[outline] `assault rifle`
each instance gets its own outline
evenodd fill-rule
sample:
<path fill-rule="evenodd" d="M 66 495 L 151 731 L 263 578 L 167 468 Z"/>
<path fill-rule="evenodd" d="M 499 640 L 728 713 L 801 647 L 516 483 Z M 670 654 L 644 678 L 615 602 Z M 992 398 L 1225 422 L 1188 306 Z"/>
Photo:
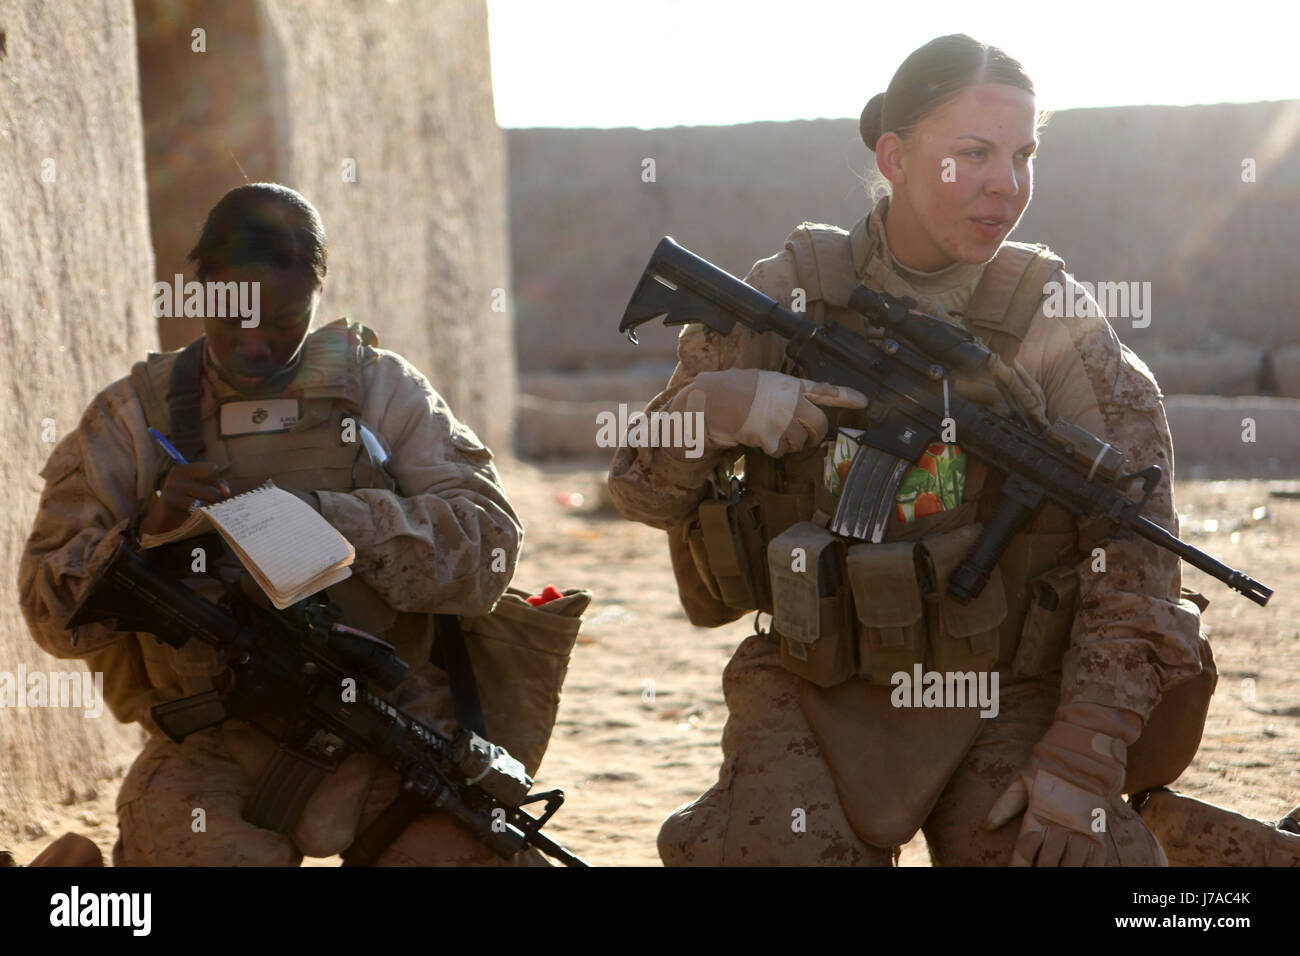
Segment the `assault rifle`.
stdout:
<path fill-rule="evenodd" d="M 1074 515 L 1108 520 L 1171 552 L 1263 606 L 1274 591 L 1185 542 L 1140 514 L 1145 504 L 1164 476 L 1159 465 L 1126 474 L 1126 460 L 1118 449 L 1062 418 L 1043 429 L 1021 415 L 1017 422 L 948 389 L 949 372 L 986 382 L 998 358 L 964 329 L 915 310 L 915 302 L 856 286 L 848 307 L 875 323 L 865 337 L 830 321 L 822 327 L 780 306 L 776 301 L 665 237 L 660 241 L 633 294 L 618 329 L 636 344 L 635 328 L 660 316 L 668 326 L 696 321 L 725 336 L 739 323 L 756 333 L 772 332 L 788 340 L 786 352 L 803 377 L 856 389 L 868 397 L 862 443 L 845 480 L 831 530 L 846 537 L 881 542 L 903 477 L 945 430 L 945 424 L 955 425 L 962 449 L 1005 476 L 995 513 L 949 580 L 948 593 L 963 605 L 979 595 L 1013 536 L 1050 501 Z M 1142 495 L 1134 500 L 1125 490 L 1140 482 Z"/>
<path fill-rule="evenodd" d="M 501 858 L 510 858 L 526 847 L 535 847 L 569 866 L 587 866 L 584 861 L 539 831 L 565 800 L 562 789 L 530 794 L 534 782 L 518 760 L 465 727 L 450 738 L 408 715 L 368 689 L 368 683 L 389 692 L 405 677 L 407 666 L 390 643 L 339 623 L 337 608 L 316 597 L 279 612 L 257 606 L 229 584 L 220 603 L 211 603 L 186 585 L 160 572 L 165 560 L 134 549 L 126 540 L 98 570 L 64 627 L 68 628 L 112 618 L 115 630 L 145 632 L 178 649 L 194 637 L 225 651 L 230 663 L 228 687 L 153 706 L 151 717 L 177 743 L 192 733 L 237 718 L 257 727 L 282 744 L 243 811 L 246 821 L 289 835 L 316 785 L 354 752 L 372 753 L 404 777 L 400 794 L 343 854 L 345 865 L 371 864 L 421 811 L 444 810 Z M 544 811 L 535 819 L 521 808 L 544 801 Z"/>

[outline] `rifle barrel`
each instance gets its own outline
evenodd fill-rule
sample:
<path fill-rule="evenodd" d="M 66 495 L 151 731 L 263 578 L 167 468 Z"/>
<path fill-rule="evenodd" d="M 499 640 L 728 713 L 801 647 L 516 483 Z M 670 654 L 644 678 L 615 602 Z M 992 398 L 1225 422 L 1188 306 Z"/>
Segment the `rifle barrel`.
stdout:
<path fill-rule="evenodd" d="M 1247 597 L 1261 606 L 1266 606 L 1274 590 L 1263 585 L 1246 574 L 1223 563 L 1174 535 L 1145 517 L 1139 516 L 1127 525 L 1148 540 L 1176 554 L 1182 559 Z"/>
<path fill-rule="evenodd" d="M 590 867 L 589 863 L 540 832 L 533 832 L 528 839 L 528 843 L 567 866 L 576 867 Z"/>

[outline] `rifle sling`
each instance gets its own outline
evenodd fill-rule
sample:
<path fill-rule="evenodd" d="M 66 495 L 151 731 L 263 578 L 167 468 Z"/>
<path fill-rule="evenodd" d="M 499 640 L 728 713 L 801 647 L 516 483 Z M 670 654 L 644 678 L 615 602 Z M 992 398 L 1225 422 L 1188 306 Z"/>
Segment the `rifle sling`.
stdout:
<path fill-rule="evenodd" d="M 403 788 L 398 795 L 360 835 L 342 853 L 343 866 L 349 867 L 362 866 L 374 866 L 382 854 L 401 834 L 414 819 L 426 810 L 424 799 L 418 795 Z"/>
<path fill-rule="evenodd" d="M 486 737 L 484 716 L 471 661 L 459 617 L 455 615 L 431 615 L 434 638 L 430 651 L 430 662 L 445 669 L 448 675 L 456 721 L 462 727 Z M 342 852 L 343 866 L 372 866 L 414 819 L 427 809 L 422 798 L 403 788 L 396 799 Z"/>
<path fill-rule="evenodd" d="M 459 617 L 455 615 L 439 614 L 433 616 L 434 640 L 430 656 L 431 663 L 444 668 L 448 675 L 456 720 L 460 727 L 468 729 L 482 737 L 490 739 L 486 732 L 482 706 L 472 665 Z"/>

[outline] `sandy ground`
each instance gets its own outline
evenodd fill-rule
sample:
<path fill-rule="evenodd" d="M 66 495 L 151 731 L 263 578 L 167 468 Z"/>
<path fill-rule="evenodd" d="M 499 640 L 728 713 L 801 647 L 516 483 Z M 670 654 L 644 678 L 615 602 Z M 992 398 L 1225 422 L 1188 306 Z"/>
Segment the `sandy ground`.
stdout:
<path fill-rule="evenodd" d="M 720 760 L 719 741 L 726 714 L 721 692 L 721 672 L 736 645 L 750 633 L 750 618 L 716 630 L 693 628 L 678 605 L 663 533 L 624 521 L 608 506 L 602 463 L 538 466 L 512 462 L 502 468 L 505 485 L 526 525 L 525 555 L 515 583 L 538 591 L 546 584 L 587 587 L 596 593 L 571 664 L 556 729 L 538 784 L 565 788 L 569 799 L 546 830 L 594 865 L 658 865 L 655 837 L 664 816 L 713 785 Z M 1221 674 L 1199 756 L 1177 784 L 1182 791 L 1264 819 L 1277 820 L 1300 802 L 1300 593 L 1292 585 L 1300 578 L 1300 482 L 1178 482 L 1174 496 L 1183 517 L 1183 538 L 1278 590 L 1268 607 L 1262 609 L 1186 564 L 1184 581 L 1213 602 L 1204 619 Z M 29 861 L 57 834 L 73 829 L 94 839 L 108 855 L 115 837 L 114 797 L 121 779 L 101 781 L 92 798 L 49 808 L 48 823 L 11 848 L 18 863 Z M 904 849 L 903 865 L 929 865 L 920 835 Z M 585 499 L 577 508 L 559 501 L 575 492 Z M 338 860 L 321 860 L 307 865 L 335 865 Z"/>

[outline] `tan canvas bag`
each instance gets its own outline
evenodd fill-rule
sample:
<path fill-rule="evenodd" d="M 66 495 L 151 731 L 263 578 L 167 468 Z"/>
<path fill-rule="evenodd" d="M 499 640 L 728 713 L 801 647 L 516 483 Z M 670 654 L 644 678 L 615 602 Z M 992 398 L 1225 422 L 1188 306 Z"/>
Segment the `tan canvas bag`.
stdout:
<path fill-rule="evenodd" d="M 581 630 L 581 616 L 592 600 L 592 591 L 572 588 L 562 592 L 565 596 L 534 608 L 526 600 L 529 592 L 510 586 L 493 611 L 486 615 L 461 617 L 461 625 L 478 689 L 487 739 L 505 748 L 510 754 L 521 761 L 529 774 L 534 776 L 545 754 L 557 715 L 561 690 L 573 647 Z"/>

